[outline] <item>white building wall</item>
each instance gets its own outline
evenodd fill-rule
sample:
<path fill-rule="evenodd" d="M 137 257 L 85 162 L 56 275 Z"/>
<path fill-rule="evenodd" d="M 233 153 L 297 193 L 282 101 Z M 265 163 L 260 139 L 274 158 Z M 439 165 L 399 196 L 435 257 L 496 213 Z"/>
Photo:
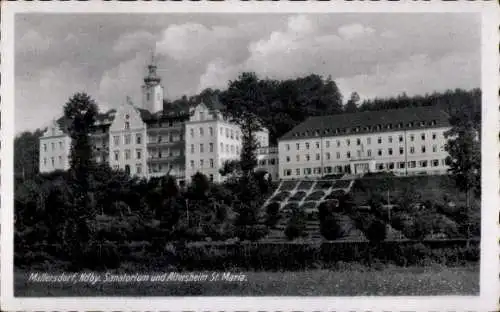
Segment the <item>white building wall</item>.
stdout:
<path fill-rule="evenodd" d="M 68 170 L 70 167 L 70 160 L 71 138 L 61 130 L 54 120 L 40 139 L 39 165 L 39 169 L 41 173 L 51 172 L 57 170 Z"/>
<path fill-rule="evenodd" d="M 115 169 L 130 170 L 130 174 L 142 177 L 147 177 L 148 172 L 147 163 L 147 138 L 146 125 L 142 120 L 140 114 L 136 108 L 128 103 L 120 107 L 116 113 L 115 118 L 109 130 L 109 144 L 110 148 L 109 161 L 110 166 Z"/>
<path fill-rule="evenodd" d="M 163 110 L 164 88 L 159 84 L 155 85 L 147 86 L 146 85 L 142 87 L 142 92 L 143 108 L 148 110 L 153 113 Z"/>
<path fill-rule="evenodd" d="M 348 167 L 354 160 L 371 159 L 375 161 L 376 171 L 390 170 L 398 174 L 445 173 L 447 168 L 444 161 L 448 155 L 444 148 L 446 141 L 443 133 L 450 128 L 425 128 L 403 131 L 397 131 L 325 137 L 280 141 L 278 145 L 279 153 L 279 170 L 280 178 L 287 179 L 310 177 L 316 177 L 335 172 L 335 166 Z M 331 172 L 320 171 L 322 167 L 333 167 Z M 400 168 L 400 162 L 404 163 L 404 167 Z"/>

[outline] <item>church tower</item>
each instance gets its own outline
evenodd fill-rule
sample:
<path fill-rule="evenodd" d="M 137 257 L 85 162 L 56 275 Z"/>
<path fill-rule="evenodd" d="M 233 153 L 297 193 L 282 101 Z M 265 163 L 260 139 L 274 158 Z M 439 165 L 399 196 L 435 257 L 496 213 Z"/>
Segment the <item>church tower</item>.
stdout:
<path fill-rule="evenodd" d="M 147 67 L 148 72 L 144 79 L 144 85 L 142 86 L 143 108 L 149 110 L 152 114 L 163 110 L 163 103 L 164 95 L 163 88 L 160 83 L 161 79 L 157 74 L 157 66 L 155 62 L 154 53 L 152 56 L 151 63 Z"/>

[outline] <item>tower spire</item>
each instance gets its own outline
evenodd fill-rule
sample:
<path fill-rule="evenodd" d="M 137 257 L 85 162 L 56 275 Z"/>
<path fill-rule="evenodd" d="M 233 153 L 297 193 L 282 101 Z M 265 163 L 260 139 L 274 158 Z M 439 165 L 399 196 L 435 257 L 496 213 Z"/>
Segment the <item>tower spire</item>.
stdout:
<path fill-rule="evenodd" d="M 154 85 L 156 85 L 160 83 L 161 79 L 157 74 L 157 68 L 155 54 L 155 49 L 151 51 L 151 58 L 150 62 L 147 66 L 148 72 L 145 78 L 144 79 L 145 84 L 149 86 Z"/>

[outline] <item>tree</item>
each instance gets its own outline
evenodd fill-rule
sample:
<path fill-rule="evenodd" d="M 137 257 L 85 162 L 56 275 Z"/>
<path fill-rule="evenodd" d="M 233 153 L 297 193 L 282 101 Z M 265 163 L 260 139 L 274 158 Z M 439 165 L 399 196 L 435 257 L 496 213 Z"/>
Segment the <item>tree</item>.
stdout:
<path fill-rule="evenodd" d="M 320 226 L 320 232 L 323 237 L 328 240 L 335 240 L 340 238 L 344 236 L 344 232 L 341 225 L 339 223 L 334 212 L 335 207 L 332 203 L 326 202 L 322 202 L 318 207 Z"/>
<path fill-rule="evenodd" d="M 92 156 L 92 147 L 90 139 L 91 130 L 98 113 L 98 109 L 96 103 L 86 93 L 76 93 L 69 100 L 64 107 L 64 120 L 67 126 L 67 130 L 72 140 L 70 156 L 70 181 L 71 186 L 74 190 L 74 199 L 70 206 L 72 213 L 70 214 L 66 224 L 66 240 L 68 244 L 68 251 L 72 258 L 74 265 L 80 266 L 83 257 L 82 251 L 87 249 L 91 240 L 91 230 L 87 222 L 95 218 L 95 207 L 93 195 L 90 191 L 91 187 L 90 182 L 90 175 L 93 171 L 94 167 L 94 162 Z"/>
<path fill-rule="evenodd" d="M 25 181 L 34 177 L 39 171 L 39 140 L 43 135 L 43 130 L 38 129 L 34 132 L 26 131 L 17 136 L 14 141 L 14 173 L 16 178 Z"/>
<path fill-rule="evenodd" d="M 306 235 L 306 217 L 304 211 L 294 210 L 292 215 L 285 229 L 285 236 L 290 240 L 292 240 Z"/>
<path fill-rule="evenodd" d="M 358 104 L 360 100 L 360 98 L 357 92 L 352 92 L 350 98 L 347 102 L 344 107 L 344 112 L 349 113 L 353 113 L 358 111 Z"/>
<path fill-rule="evenodd" d="M 224 114 L 233 122 L 240 126 L 242 134 L 242 145 L 240 162 L 240 166 L 244 175 L 249 175 L 257 165 L 256 150 L 259 146 L 255 136 L 258 131 L 262 130 L 263 125 L 259 115 L 259 110 L 262 110 L 266 103 L 263 91 L 262 84 L 254 73 L 245 72 L 240 75 L 237 80 L 229 82 L 229 86 L 222 98 L 226 108 Z"/>
<path fill-rule="evenodd" d="M 448 140 L 445 149 L 448 153 L 447 162 L 449 166 L 448 170 L 455 181 L 455 183 L 460 190 L 465 192 L 466 196 L 467 207 L 470 207 L 473 194 L 479 196 L 481 189 L 481 153 L 480 148 L 481 144 L 479 135 L 480 131 L 480 126 L 475 119 L 477 119 L 466 112 L 461 113 L 449 119 L 453 127 L 444 134 Z"/>

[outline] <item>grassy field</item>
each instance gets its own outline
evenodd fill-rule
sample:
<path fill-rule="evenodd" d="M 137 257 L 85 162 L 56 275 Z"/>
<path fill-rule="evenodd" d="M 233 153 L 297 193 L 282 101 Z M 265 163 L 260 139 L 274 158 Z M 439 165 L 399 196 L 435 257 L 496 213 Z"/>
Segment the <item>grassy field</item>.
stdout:
<path fill-rule="evenodd" d="M 100 283 L 93 285 L 80 283 L 74 284 L 66 284 L 32 283 L 27 281 L 28 271 L 15 271 L 15 295 L 32 297 L 49 296 L 365 296 L 369 295 L 380 296 L 412 296 L 449 295 L 479 295 L 479 266 L 474 266 L 451 268 L 441 266 L 421 267 L 387 267 L 377 270 L 351 266 L 350 268 L 331 270 L 314 270 L 298 272 L 245 272 L 247 280 L 242 282 L 230 282 L 226 281 L 210 282 L 151 282 L 129 283 Z"/>

